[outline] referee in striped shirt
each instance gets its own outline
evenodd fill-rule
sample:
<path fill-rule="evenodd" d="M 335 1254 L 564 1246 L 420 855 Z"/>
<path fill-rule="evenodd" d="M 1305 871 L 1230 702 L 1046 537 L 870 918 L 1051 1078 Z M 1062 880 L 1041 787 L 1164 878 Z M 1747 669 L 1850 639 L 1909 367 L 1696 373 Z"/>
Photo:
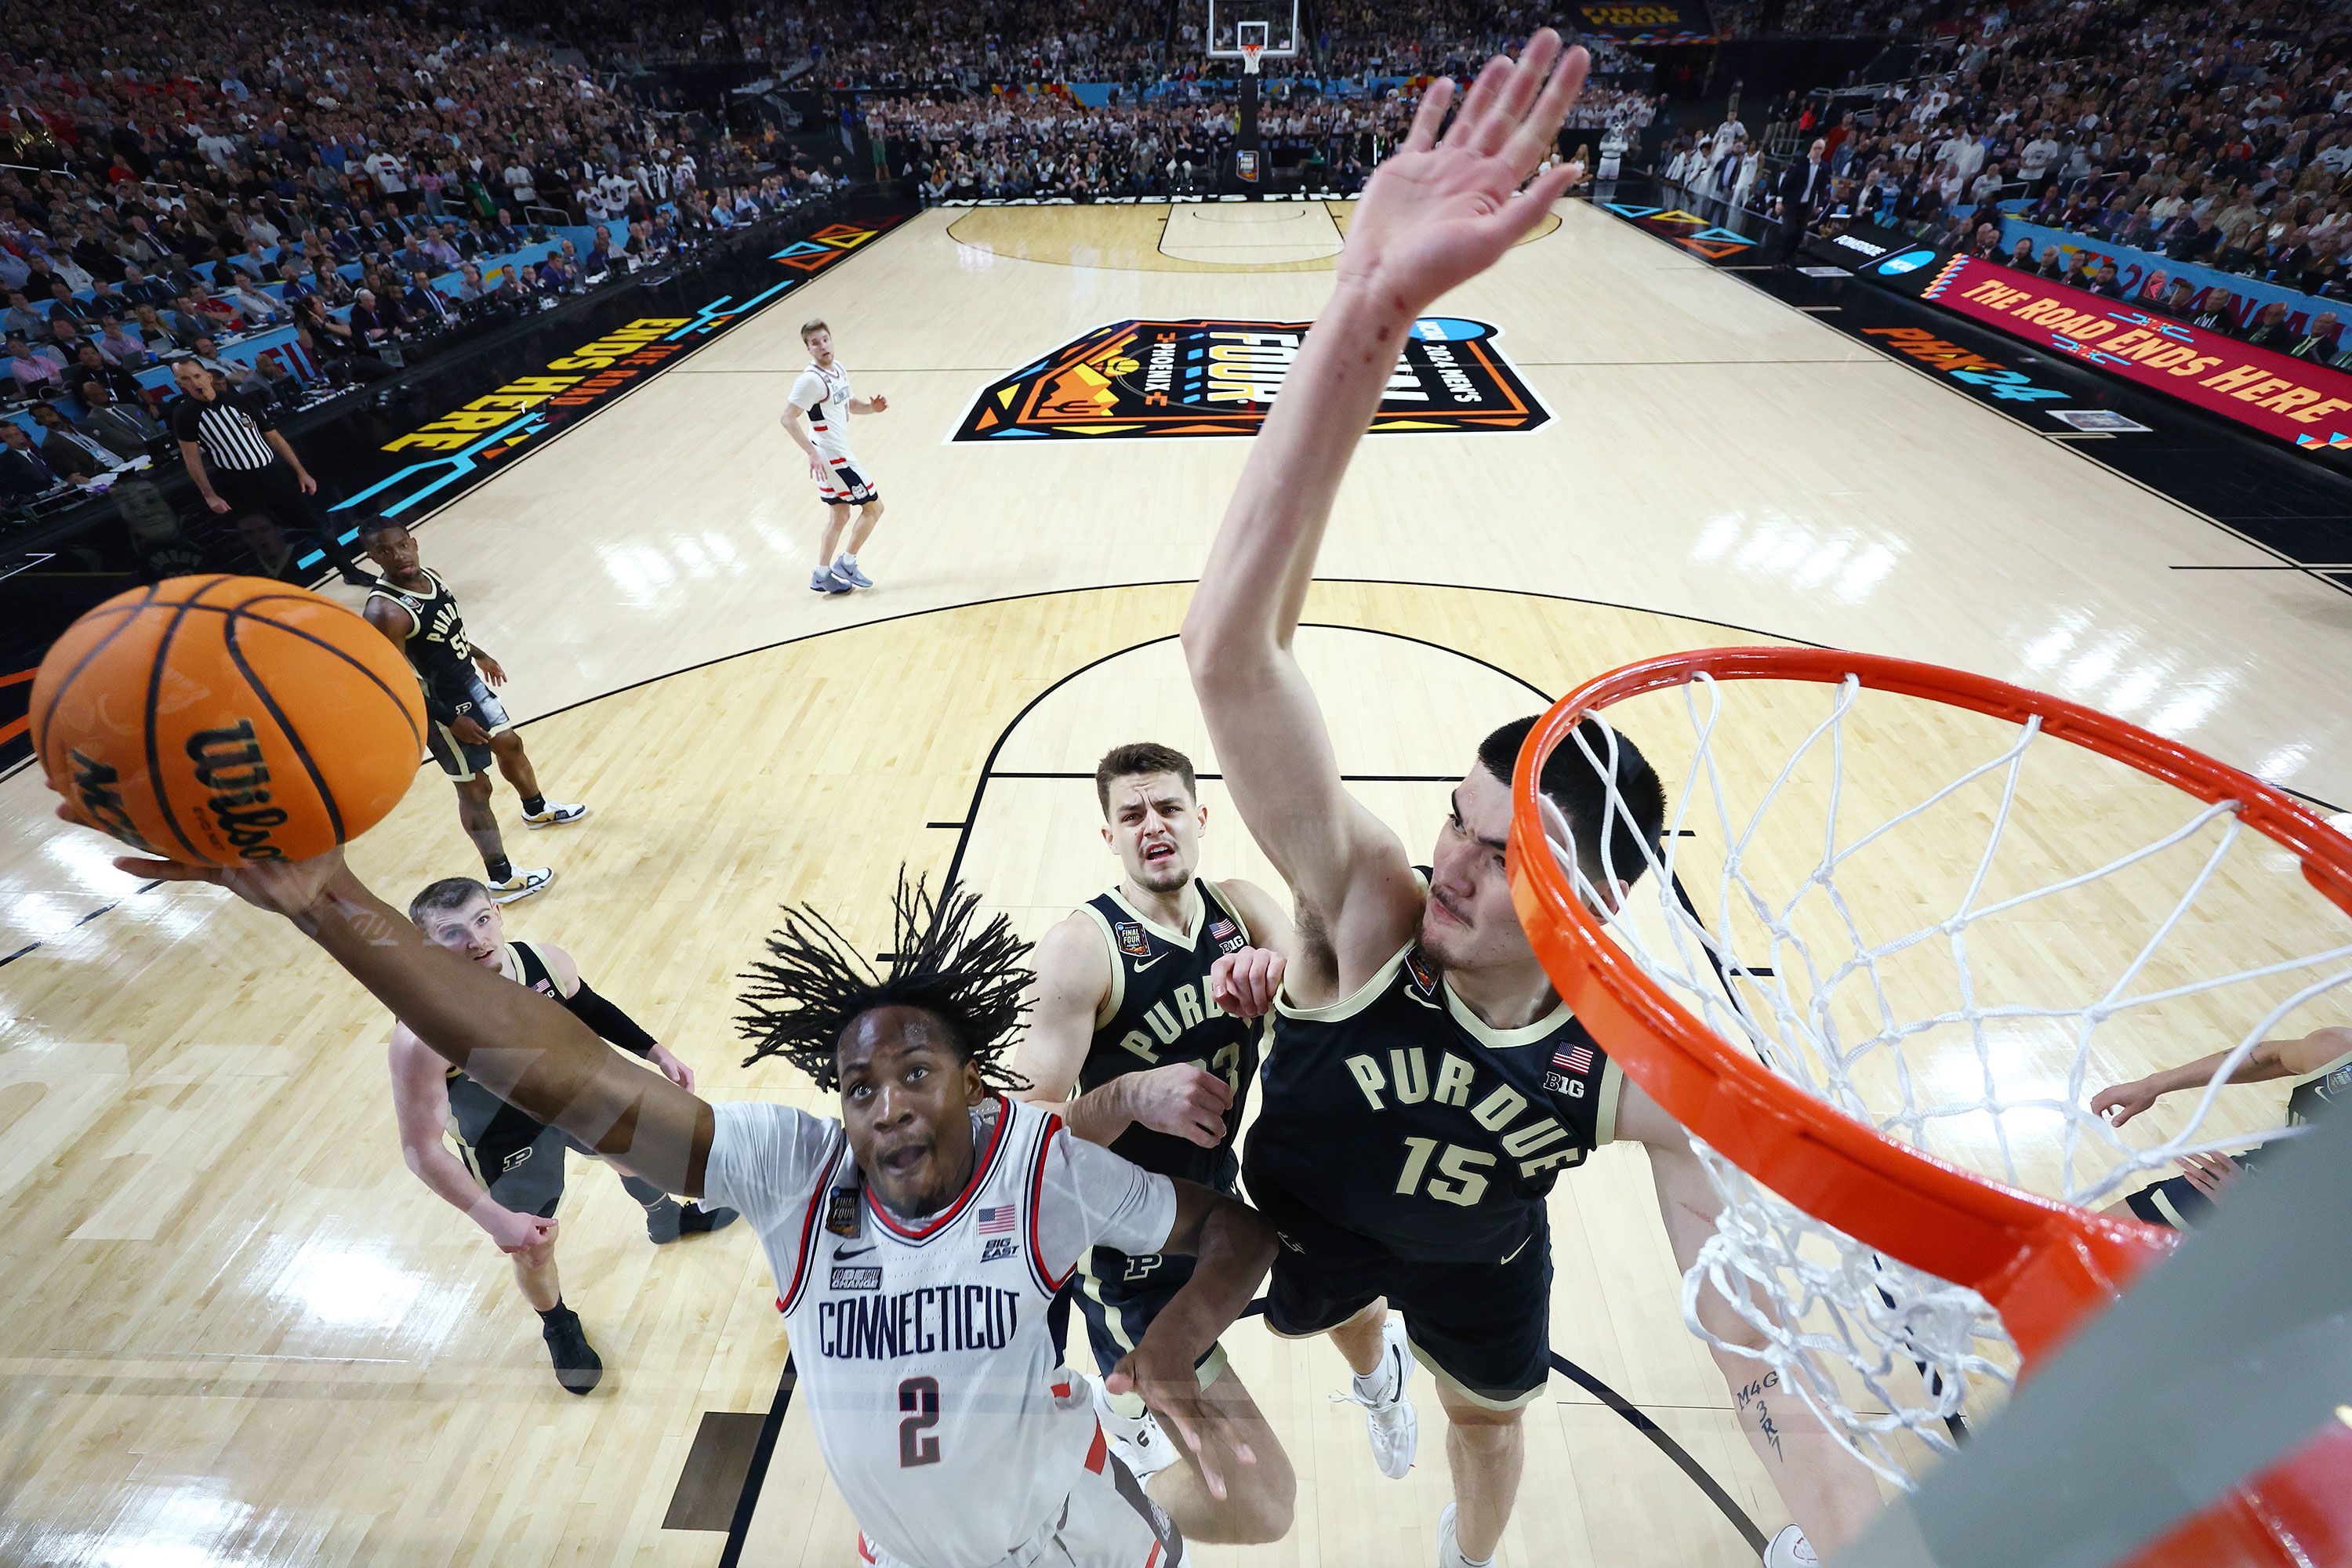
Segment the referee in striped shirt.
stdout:
<path fill-rule="evenodd" d="M 282 434 L 223 396 L 214 373 L 191 358 L 175 363 L 173 372 L 183 396 L 173 405 L 170 422 L 188 471 L 207 507 L 220 515 L 237 510 L 267 516 L 289 535 L 316 540 L 346 584 L 370 587 L 376 579 L 362 571 L 316 500 L 317 485 Z"/>

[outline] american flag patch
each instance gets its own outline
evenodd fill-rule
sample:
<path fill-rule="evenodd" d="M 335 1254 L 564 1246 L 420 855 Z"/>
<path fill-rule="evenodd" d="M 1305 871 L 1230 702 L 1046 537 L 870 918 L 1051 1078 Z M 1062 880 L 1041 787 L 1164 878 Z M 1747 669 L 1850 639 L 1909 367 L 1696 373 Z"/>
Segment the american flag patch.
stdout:
<path fill-rule="evenodd" d="M 1208 934 L 1212 940 L 1222 941 L 1234 934 L 1237 928 L 1229 921 L 1220 920 L 1212 922 L 1208 929 Z"/>
<path fill-rule="evenodd" d="M 1595 1058 L 1592 1047 L 1580 1045 L 1564 1051 L 1556 1051 L 1552 1058 L 1553 1067 L 1564 1072 L 1583 1075 L 1590 1073 L 1593 1068 Z"/>
<path fill-rule="evenodd" d="M 1014 1230 L 1017 1215 L 1017 1205 L 1006 1205 L 982 1207 L 977 1211 L 976 1228 L 980 1235 L 1009 1235 Z"/>

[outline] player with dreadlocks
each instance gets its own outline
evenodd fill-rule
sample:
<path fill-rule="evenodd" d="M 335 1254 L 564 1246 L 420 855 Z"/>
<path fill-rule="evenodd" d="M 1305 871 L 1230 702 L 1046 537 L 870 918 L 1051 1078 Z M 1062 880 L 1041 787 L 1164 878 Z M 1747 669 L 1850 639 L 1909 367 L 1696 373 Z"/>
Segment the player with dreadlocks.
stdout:
<path fill-rule="evenodd" d="M 504 1100 L 668 1192 L 736 1207 L 760 1234 L 777 1279 L 804 1399 L 828 1469 L 859 1522 L 864 1562 L 909 1568 L 1004 1568 L 1050 1560 L 1081 1568 L 1174 1568 L 1184 1556 L 1181 1530 L 1108 1452 L 1087 1393 L 1060 1364 L 1046 1310 L 1089 1247 L 1195 1255 L 1193 1276 L 1111 1375 L 1115 1390 L 1137 1392 L 1196 1455 L 1217 1505 L 1231 1509 L 1252 1494 L 1237 1479 L 1255 1457 L 1201 1392 L 1194 1365 L 1243 1310 L 1274 1259 L 1274 1233 L 1235 1199 L 1142 1169 L 1067 1134 L 1058 1118 L 998 1092 L 1015 1081 L 1003 1063 L 1022 1009 L 1027 949 L 1001 917 L 976 928 L 978 900 L 948 886 L 935 900 L 900 879 L 891 956 L 877 974 L 828 921 L 806 909 L 792 912 L 753 973 L 742 1027 L 758 1057 L 781 1056 L 838 1094 L 838 1121 L 773 1103 L 711 1103 L 604 1046 L 586 1025 L 552 1000 L 437 947 L 358 880 L 336 852 L 310 861 L 225 868 L 140 862 L 159 879 L 214 881 L 293 921 L 443 1058 Z M 1257 1540 L 1287 1528 L 1289 1499 L 1258 1500 Z"/>

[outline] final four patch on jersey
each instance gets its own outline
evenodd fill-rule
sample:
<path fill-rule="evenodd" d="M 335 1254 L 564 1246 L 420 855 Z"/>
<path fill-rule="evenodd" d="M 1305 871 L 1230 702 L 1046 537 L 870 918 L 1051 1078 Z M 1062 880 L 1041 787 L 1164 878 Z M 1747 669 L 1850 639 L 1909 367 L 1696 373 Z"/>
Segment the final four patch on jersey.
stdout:
<path fill-rule="evenodd" d="M 1134 957 L 1148 957 L 1150 951 L 1148 939 L 1140 924 L 1129 921 L 1121 921 L 1115 927 L 1119 949 L 1122 952 Z"/>
<path fill-rule="evenodd" d="M 1406 954 L 1405 964 L 1416 987 L 1428 995 L 1434 995 L 1438 985 L 1437 973 L 1424 963 L 1416 948 Z"/>
<path fill-rule="evenodd" d="M 856 1236 L 860 1228 L 860 1219 L 856 1191 L 853 1188 L 835 1188 L 829 1194 L 824 1227 L 829 1233 L 846 1237 Z"/>

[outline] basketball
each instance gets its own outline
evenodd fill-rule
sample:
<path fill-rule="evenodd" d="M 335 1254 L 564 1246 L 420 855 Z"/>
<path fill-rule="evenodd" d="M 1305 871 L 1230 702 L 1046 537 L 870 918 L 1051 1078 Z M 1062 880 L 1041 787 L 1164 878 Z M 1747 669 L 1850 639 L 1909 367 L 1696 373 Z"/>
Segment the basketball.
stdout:
<path fill-rule="evenodd" d="M 109 600 L 77 619 L 43 658 L 32 688 L 27 721 L 47 779 L 94 824 L 135 849 L 184 863 L 222 866 L 312 858 L 365 831 L 392 810 L 416 774 L 425 736 L 419 685 L 400 651 L 359 616 L 316 593 L 258 577 L 211 575 L 177 577 Z"/>

